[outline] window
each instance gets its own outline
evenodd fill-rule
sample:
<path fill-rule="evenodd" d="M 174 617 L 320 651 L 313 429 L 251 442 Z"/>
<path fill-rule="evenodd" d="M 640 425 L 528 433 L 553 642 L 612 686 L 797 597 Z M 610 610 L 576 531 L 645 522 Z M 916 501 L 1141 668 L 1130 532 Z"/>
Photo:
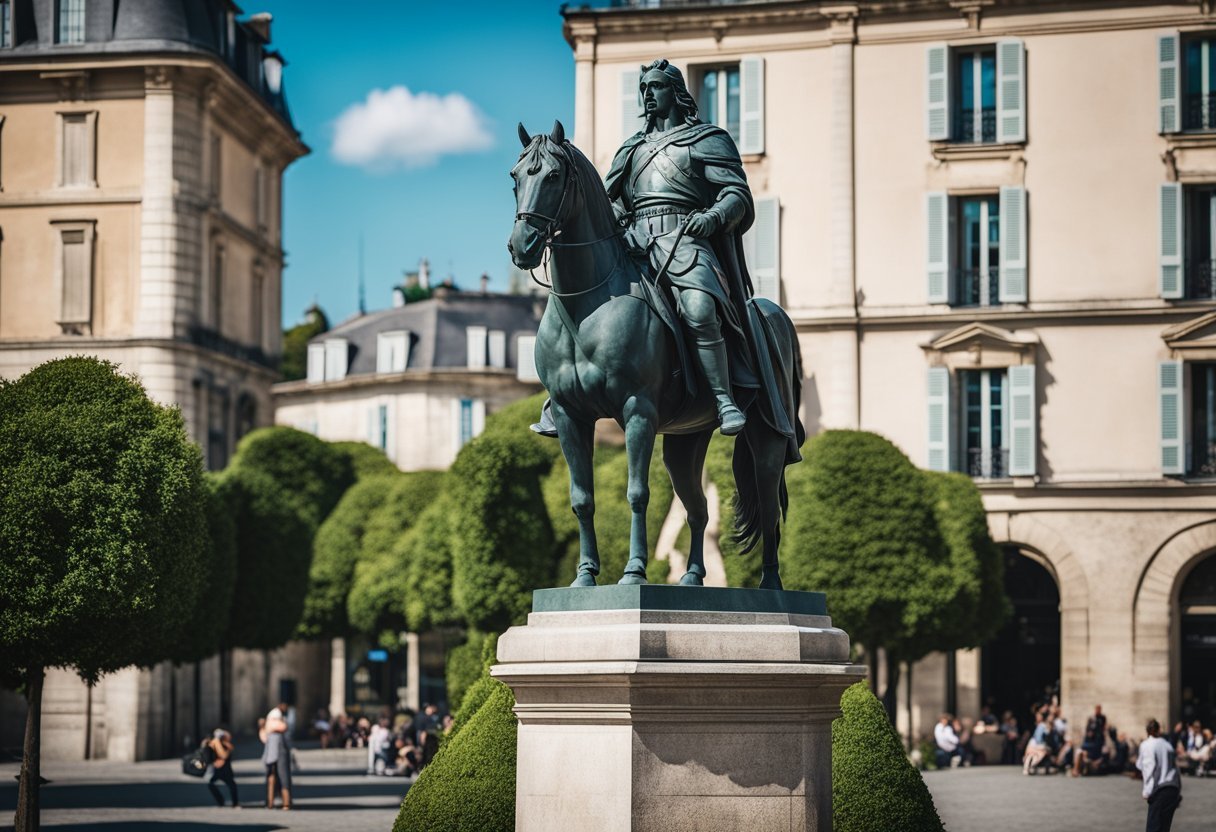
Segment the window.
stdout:
<path fill-rule="evenodd" d="M 1025 53 L 1022 41 L 1010 39 L 986 46 L 957 49 L 941 43 L 927 47 L 926 131 L 929 141 L 965 144 L 986 143 L 1020 143 L 1026 141 L 1025 108 Z"/>
<path fill-rule="evenodd" d="M 349 364 L 349 350 L 348 343 L 345 339 L 333 338 L 324 341 L 325 357 L 325 363 L 324 380 L 330 381 L 345 379 Z"/>
<path fill-rule="evenodd" d="M 12 6 L 12 0 L 0 0 L 0 48 L 5 48 L 13 46 L 13 29 Z"/>
<path fill-rule="evenodd" d="M 95 160 L 95 142 L 96 112 L 78 112 L 76 113 L 60 113 L 60 133 L 59 186 L 96 187 Z"/>
<path fill-rule="evenodd" d="M 519 381 L 530 382 L 540 381 L 535 364 L 535 349 L 536 335 L 522 335 L 517 338 L 516 376 Z"/>
<path fill-rule="evenodd" d="M 209 392 L 207 418 L 207 462 L 209 470 L 216 471 L 223 469 L 228 461 L 228 396 L 227 391 L 213 387 Z"/>
<path fill-rule="evenodd" d="M 462 398 L 453 400 L 455 423 L 455 451 L 459 452 L 462 447 L 474 438 L 483 432 L 486 412 L 484 401 L 479 399 Z"/>
<path fill-rule="evenodd" d="M 377 373 L 387 373 L 404 372 L 408 365 L 410 340 L 408 331 L 381 332 L 377 336 Z"/>
<path fill-rule="evenodd" d="M 466 329 L 467 350 L 466 366 L 470 369 L 484 369 L 487 365 L 487 346 L 488 334 L 485 326 L 471 326 Z"/>
<path fill-rule="evenodd" d="M 697 97 L 699 116 L 702 121 L 720 126 L 727 130 L 736 142 L 740 142 L 740 70 L 738 64 L 728 66 L 701 70 L 699 77 L 700 82 Z"/>
<path fill-rule="evenodd" d="M 1035 371 L 1033 365 L 1016 365 L 1005 368 L 961 369 L 952 374 L 947 366 L 931 367 L 928 372 L 928 466 L 931 470 L 964 472 L 973 477 L 987 479 L 1034 475 L 1037 468 Z"/>
<path fill-rule="evenodd" d="M 325 345 L 321 343 L 309 343 L 307 351 L 307 369 L 306 378 L 309 383 L 322 383 L 325 379 Z"/>
<path fill-rule="evenodd" d="M 929 303 L 947 303 L 958 307 L 981 306 L 1028 302 L 1027 285 L 1026 192 L 1019 186 L 1001 187 L 998 195 L 961 196 L 953 197 L 943 192 L 927 194 L 927 267 Z"/>
<path fill-rule="evenodd" d="M 252 275 L 251 281 L 250 336 L 250 343 L 259 349 L 263 346 L 264 320 L 263 302 L 264 298 L 264 277 L 261 271 L 255 270 Z"/>
<path fill-rule="evenodd" d="M 384 404 L 380 404 L 377 409 L 377 439 L 376 446 L 383 452 L 387 453 L 388 443 L 388 406 Z"/>
<path fill-rule="evenodd" d="M 493 368 L 506 368 L 506 337 L 503 331 L 494 330 L 489 332 L 487 340 L 488 348 L 488 365 Z"/>
<path fill-rule="evenodd" d="M 58 322 L 66 334 L 86 334 L 91 322 L 93 270 L 94 221 L 53 221 L 52 225 L 58 237 L 58 255 L 55 265 L 55 290 L 59 303 Z"/>
<path fill-rule="evenodd" d="M 1190 448 L 1188 474 L 1201 477 L 1216 477 L 1216 363 L 1204 363 L 1189 364 L 1191 386 L 1190 405 Z"/>
<path fill-rule="evenodd" d="M 1216 477 L 1216 362 L 1161 361 L 1158 368 L 1158 393 L 1159 399 L 1161 466 L 1163 474 L 1199 477 Z"/>
<path fill-rule="evenodd" d="M 238 399 L 236 407 L 236 419 L 235 440 L 239 442 L 242 438 L 253 430 L 257 425 L 257 407 L 256 402 L 250 394 L 244 392 Z"/>
<path fill-rule="evenodd" d="M 218 133 L 212 133 L 210 137 L 209 160 L 209 196 L 214 200 L 220 199 L 222 164 L 222 139 Z"/>
<path fill-rule="evenodd" d="M 217 334 L 222 334 L 223 328 L 223 304 L 225 260 L 225 251 L 222 243 L 216 242 L 213 246 L 211 262 L 210 287 L 209 297 L 212 327 Z"/>
<path fill-rule="evenodd" d="M 266 175 L 264 169 L 260 163 L 255 167 L 254 198 L 254 213 L 257 226 L 260 231 L 265 231 L 267 224 Z"/>
<path fill-rule="evenodd" d="M 55 42 L 59 44 L 82 44 L 85 40 L 85 0 L 57 0 L 56 7 L 56 35 Z"/>
<path fill-rule="evenodd" d="M 1216 38 L 1209 36 L 1183 40 L 1182 89 L 1181 111 L 1182 115 L 1182 129 L 1186 131 L 1199 131 L 1216 129 L 1216 61 L 1213 47 L 1216 43 Z"/>
<path fill-rule="evenodd" d="M 1216 260 L 1216 186 L 1163 183 L 1160 187 L 1160 259 L 1159 290 L 1161 297 L 1168 299 L 1208 299 L 1216 297 L 1216 280 L 1213 276 Z"/>

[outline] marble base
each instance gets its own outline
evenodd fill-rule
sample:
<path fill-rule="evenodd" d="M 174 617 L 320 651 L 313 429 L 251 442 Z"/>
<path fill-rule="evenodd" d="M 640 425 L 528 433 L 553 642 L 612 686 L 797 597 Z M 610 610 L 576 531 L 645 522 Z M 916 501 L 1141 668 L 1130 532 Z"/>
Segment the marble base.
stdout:
<path fill-rule="evenodd" d="M 863 677 L 866 668 L 848 663 L 849 639 L 826 615 L 740 611 L 739 599 L 722 596 L 729 611 L 707 610 L 702 588 L 680 587 L 681 593 L 663 593 L 661 601 L 639 595 L 634 609 L 616 599 L 589 602 L 595 609 L 577 611 L 575 599 L 534 605 L 564 611 L 531 613 L 527 626 L 512 628 L 500 638 L 494 675 L 513 688 L 519 722 L 516 828 L 522 832 L 735 832 L 828 832 L 831 828 L 831 721 L 838 716 L 842 690 Z M 764 601 L 765 609 L 822 609 L 803 597 L 782 605 Z M 812 593 L 775 593 L 807 597 Z"/>

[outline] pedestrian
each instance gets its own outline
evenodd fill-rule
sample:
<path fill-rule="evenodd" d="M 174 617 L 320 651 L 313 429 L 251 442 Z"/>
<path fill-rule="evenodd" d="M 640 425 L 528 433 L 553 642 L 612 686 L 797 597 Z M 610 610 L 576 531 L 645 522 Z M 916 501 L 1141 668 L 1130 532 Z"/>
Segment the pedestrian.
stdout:
<path fill-rule="evenodd" d="M 291 752 L 288 734 L 288 726 L 285 717 L 287 706 L 281 705 L 271 710 L 264 720 L 259 720 L 259 737 L 265 744 L 262 759 L 266 774 L 267 797 L 266 808 L 274 808 L 276 788 L 282 795 L 282 810 L 291 810 L 291 769 L 290 756 Z"/>
<path fill-rule="evenodd" d="M 961 753 L 959 749 L 959 738 L 954 726 L 954 719 L 952 714 L 943 714 L 934 729 L 935 749 L 935 762 L 939 769 L 956 766 L 961 763 Z M 954 762 L 959 759 L 959 763 Z"/>
<path fill-rule="evenodd" d="M 233 808 L 240 808 L 237 786 L 234 777 L 232 761 L 234 747 L 230 734 L 225 730 L 221 728 L 215 730 L 211 738 L 207 742 L 212 754 L 211 776 L 208 782 L 208 787 L 219 808 L 225 805 L 222 793 L 216 785 L 217 781 L 226 783 L 231 797 Z"/>
<path fill-rule="evenodd" d="M 1171 743 L 1160 737 L 1160 725 L 1156 719 L 1150 719 L 1145 727 L 1148 736 L 1140 746 L 1137 767 L 1143 775 L 1142 795 L 1148 804 L 1146 832 L 1169 832 L 1174 814 L 1181 803 L 1181 778 L 1176 765 L 1176 752 Z"/>

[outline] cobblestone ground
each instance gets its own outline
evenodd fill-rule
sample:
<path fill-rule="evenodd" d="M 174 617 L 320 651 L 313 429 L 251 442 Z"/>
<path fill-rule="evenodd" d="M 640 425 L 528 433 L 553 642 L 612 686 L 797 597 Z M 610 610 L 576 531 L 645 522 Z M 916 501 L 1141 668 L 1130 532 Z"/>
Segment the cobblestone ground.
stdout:
<path fill-rule="evenodd" d="M 270 832 L 274 830 L 313 830 L 327 832 L 389 832 L 409 782 L 404 779 L 364 776 L 365 752 L 297 751 L 301 771 L 293 776 L 293 810 L 264 809 L 265 791 L 256 749 L 242 749 L 235 770 L 243 809 L 216 808 L 204 782 L 181 775 L 178 760 L 112 764 L 102 761 L 43 764 L 43 776 L 53 781 L 42 789 L 42 828 L 59 832 Z M 0 830 L 11 830 L 16 802 L 18 764 L 4 764 L 0 766 Z M 227 798 L 227 786 L 218 785 Z"/>
<path fill-rule="evenodd" d="M 948 832 L 1026 832 L 1030 830 L 1057 832 L 1136 832 L 1145 828 L 1146 805 L 1140 796 L 1140 782 L 1124 777 L 1073 778 L 1059 775 L 1023 776 L 1019 767 L 992 766 L 944 771 L 926 772 L 924 777 Z M 1200 779 L 1185 776 L 1183 783 L 1183 804 L 1175 816 L 1172 832 L 1213 832 L 1216 828 L 1216 778 Z"/>

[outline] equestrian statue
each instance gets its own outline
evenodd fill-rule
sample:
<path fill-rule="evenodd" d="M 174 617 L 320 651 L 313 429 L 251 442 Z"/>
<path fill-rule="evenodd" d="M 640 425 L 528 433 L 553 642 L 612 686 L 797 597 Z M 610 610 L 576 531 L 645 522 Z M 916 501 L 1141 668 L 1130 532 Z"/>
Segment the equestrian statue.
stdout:
<path fill-rule="evenodd" d="M 512 170 L 518 212 L 508 246 L 516 266 L 533 271 L 549 252 L 550 293 L 534 346 L 537 372 L 550 397 L 534 430 L 558 438 L 570 470 L 572 507 L 580 529 L 580 557 L 574 586 L 595 586 L 600 566 L 594 526 L 593 447 L 595 421 L 613 418 L 624 429 L 628 464 L 628 500 L 632 513 L 630 555 L 620 584 L 646 583 L 648 472 L 656 434 L 664 434 L 663 457 L 675 491 L 686 509 L 692 540 L 683 585 L 702 586 L 705 573 L 703 550 L 708 513 L 701 475 L 713 430 L 736 437 L 732 462 L 736 486 L 736 535 L 745 553 L 762 543 L 762 588 L 781 589 L 778 562 L 779 527 L 788 504 L 784 468 L 799 459 L 805 432 L 799 417 L 802 372 L 800 349 L 793 324 L 778 304 L 753 295 L 741 240 L 754 218 L 753 201 L 737 146 L 727 130 L 700 121 L 680 70 L 664 59 L 641 67 L 639 85 L 645 126 L 622 144 L 603 184 L 590 161 L 567 138 L 559 121 L 549 135 L 531 136 L 519 125 L 523 153 Z"/>

